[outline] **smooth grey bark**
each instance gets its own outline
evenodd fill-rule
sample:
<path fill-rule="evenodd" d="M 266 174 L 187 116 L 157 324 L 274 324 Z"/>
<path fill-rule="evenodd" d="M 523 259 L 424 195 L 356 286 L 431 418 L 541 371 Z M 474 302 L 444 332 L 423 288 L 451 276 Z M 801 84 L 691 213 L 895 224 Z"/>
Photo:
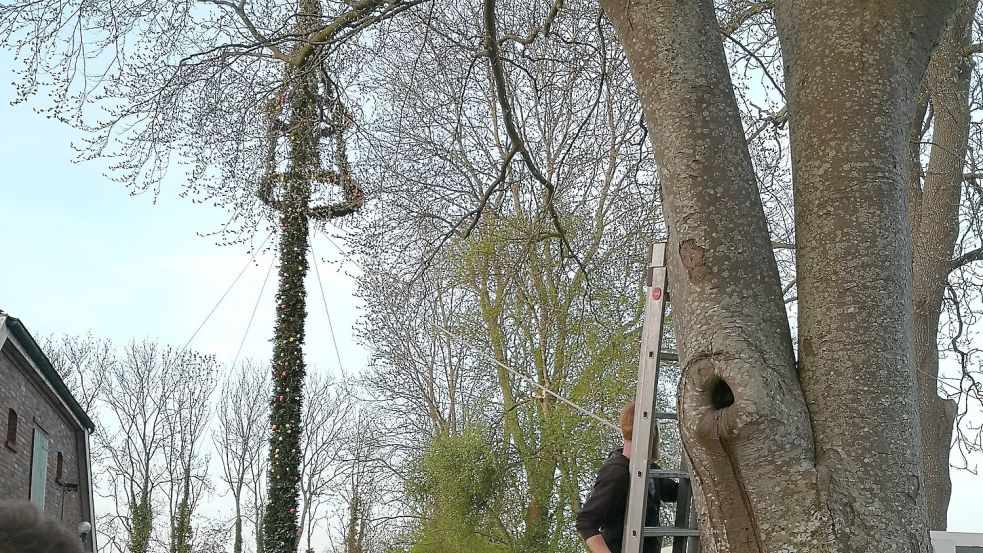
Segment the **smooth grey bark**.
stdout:
<path fill-rule="evenodd" d="M 640 96 L 659 165 L 664 207 L 670 230 L 669 269 L 682 374 L 678 411 L 685 455 L 690 466 L 705 551 L 828 551 L 833 531 L 828 512 L 820 506 L 809 417 L 795 372 L 793 352 L 777 269 L 711 0 L 601 0 L 625 47 Z M 734 401 L 729 407 L 722 383 L 729 385 Z"/>
<path fill-rule="evenodd" d="M 685 454 L 691 465 L 705 551 L 929 551 L 913 363 L 911 248 L 907 222 L 908 134 L 915 111 L 914 93 L 951 10 L 953 2 L 778 2 L 776 13 L 786 66 L 795 189 L 800 310 L 800 373 L 796 371 L 775 261 L 710 0 L 601 0 L 625 47 L 643 104 L 659 166 L 665 210 L 671 234 L 669 263 L 683 376 L 679 395 L 679 414 Z"/>
<path fill-rule="evenodd" d="M 934 121 L 929 161 L 922 186 L 917 175 L 910 183 L 913 250 L 913 331 L 919 412 L 929 527 L 934 530 L 945 530 L 951 483 L 949 475 L 949 455 L 956 406 L 953 401 L 940 398 L 938 394 L 939 359 L 938 336 L 939 320 L 959 230 L 959 204 L 970 123 L 969 94 L 971 75 L 971 61 L 965 51 L 971 41 L 971 27 L 978 4 L 978 0 L 962 0 L 932 57 L 923 84 L 927 101 L 931 103 Z M 915 127 L 921 129 L 923 114 L 921 118 L 916 115 Z M 918 144 L 911 144 L 911 149 L 918 150 Z"/>
<path fill-rule="evenodd" d="M 822 501 L 832 518 L 835 540 L 832 549 L 843 551 L 929 551 L 915 379 L 912 308 L 911 241 L 907 223 L 908 138 L 915 112 L 915 96 L 931 52 L 955 6 L 953 1 L 885 1 L 832 3 L 816 0 L 776 1 L 775 13 L 785 66 L 794 188 L 799 312 L 799 377 L 811 417 Z"/>

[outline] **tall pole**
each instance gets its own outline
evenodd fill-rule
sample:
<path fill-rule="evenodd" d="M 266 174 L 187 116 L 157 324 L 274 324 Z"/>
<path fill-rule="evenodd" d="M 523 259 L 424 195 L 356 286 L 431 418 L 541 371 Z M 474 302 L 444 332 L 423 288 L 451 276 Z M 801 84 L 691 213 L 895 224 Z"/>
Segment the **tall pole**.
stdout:
<path fill-rule="evenodd" d="M 286 70 L 280 94 L 269 106 L 270 121 L 266 179 L 260 185 L 259 197 L 278 213 L 280 258 L 272 368 L 273 393 L 271 397 L 268 484 L 268 498 L 263 525 L 265 553 L 296 553 L 300 538 L 298 518 L 302 455 L 301 444 L 301 417 L 306 369 L 303 356 L 306 315 L 305 279 L 309 266 L 307 255 L 311 220 L 329 220 L 352 213 L 362 206 L 362 192 L 350 176 L 343 134 L 349 125 L 348 114 L 342 106 L 338 91 L 326 77 L 325 62 L 320 47 L 310 40 L 300 41 Z M 322 25 L 320 0 L 299 0 L 296 32 L 299 37 L 311 37 Z M 339 186 L 342 193 L 341 201 L 333 205 L 311 206 L 314 186 Z M 321 160 L 322 142 L 325 138 L 333 140 L 331 168 L 325 169 Z M 278 171 L 280 143 L 286 146 L 286 172 Z"/>

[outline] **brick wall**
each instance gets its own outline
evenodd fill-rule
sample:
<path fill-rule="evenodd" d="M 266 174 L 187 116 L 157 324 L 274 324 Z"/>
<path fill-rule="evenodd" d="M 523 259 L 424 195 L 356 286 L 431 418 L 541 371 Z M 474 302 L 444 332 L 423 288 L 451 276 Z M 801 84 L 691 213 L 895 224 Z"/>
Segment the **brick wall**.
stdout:
<path fill-rule="evenodd" d="M 84 445 L 80 427 L 62 411 L 57 399 L 39 380 L 32 366 L 26 363 L 14 345 L 8 340 L 0 350 L 0 442 L 6 441 L 9 409 L 13 409 L 17 415 L 17 431 L 16 442 L 13 448 L 6 444 L 0 445 L 0 499 L 29 499 L 34 430 L 39 427 L 51 441 L 48 457 L 45 497 L 45 512 L 61 521 L 74 532 L 83 518 L 83 495 L 80 490 L 70 491 L 62 484 L 81 484 L 81 475 L 78 459 Z M 56 477 L 59 452 L 62 458 L 62 475 L 59 483 Z"/>

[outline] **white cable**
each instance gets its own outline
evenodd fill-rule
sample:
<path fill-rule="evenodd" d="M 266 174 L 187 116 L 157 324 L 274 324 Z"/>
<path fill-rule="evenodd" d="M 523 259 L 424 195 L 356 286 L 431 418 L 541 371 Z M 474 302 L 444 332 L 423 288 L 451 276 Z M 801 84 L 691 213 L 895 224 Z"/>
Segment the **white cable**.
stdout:
<path fill-rule="evenodd" d="M 340 374 L 344 374 L 344 371 L 340 354 L 334 330 L 332 321 L 328 307 L 324 290 L 319 271 L 317 258 L 313 248 L 313 235 L 311 238 L 311 252 L 318 282 L 321 293 L 323 303 L 329 326 L 330 334 L 338 362 Z"/>
<path fill-rule="evenodd" d="M 540 384 L 528 376 L 513 369 L 485 351 L 472 348 L 475 352 L 489 360 L 504 370 L 549 394 L 570 407 L 602 424 L 612 428 L 615 432 L 620 432 L 619 426 L 578 405 L 572 401 L 568 399 Z M 466 347 L 471 347 L 466 342 L 446 329 L 428 321 L 424 321 L 453 340 L 457 340 Z"/>
<path fill-rule="evenodd" d="M 531 378 L 508 366 L 490 354 L 473 346 L 447 329 L 429 321 L 423 321 L 427 324 L 460 344 L 492 362 L 497 366 L 557 399 L 568 406 L 615 431 L 620 432 L 619 425 L 607 420 L 540 384 Z M 329 242 L 342 254 L 344 258 L 358 267 L 363 273 L 367 273 L 366 268 L 352 258 L 329 237 Z"/>

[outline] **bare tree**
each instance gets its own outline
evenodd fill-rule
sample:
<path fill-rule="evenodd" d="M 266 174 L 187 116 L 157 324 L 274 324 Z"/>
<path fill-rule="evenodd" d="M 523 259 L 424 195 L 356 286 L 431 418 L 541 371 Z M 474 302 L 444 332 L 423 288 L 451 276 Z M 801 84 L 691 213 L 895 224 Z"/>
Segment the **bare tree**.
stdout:
<path fill-rule="evenodd" d="M 393 469 L 398 463 L 394 456 L 392 431 L 401 421 L 390 416 L 389 411 L 377 409 L 367 402 L 359 402 L 351 405 L 347 412 L 341 449 L 342 453 L 333 488 L 332 496 L 322 517 L 331 546 L 326 550 L 335 553 L 381 553 L 398 549 L 388 530 L 398 527 L 395 523 L 406 515 L 401 506 L 393 511 L 394 496 L 400 493 L 390 485 L 402 486 L 402 480 L 393 478 Z M 353 382 L 344 380 L 337 385 L 349 398 L 354 395 Z"/>
<path fill-rule="evenodd" d="M 263 553 L 265 549 L 262 531 L 266 508 L 266 488 L 264 476 L 268 465 L 268 459 L 265 452 L 250 463 L 248 474 L 249 478 L 246 489 L 250 503 L 250 509 L 246 517 L 255 530 L 255 553 Z"/>
<path fill-rule="evenodd" d="M 268 364 L 247 360 L 241 363 L 237 373 L 227 380 L 218 403 L 215 408 L 217 425 L 211 434 L 223 469 L 222 478 L 232 494 L 235 507 L 233 553 L 242 553 L 244 544 L 243 525 L 249 517 L 244 503 L 247 493 L 252 493 L 255 497 L 262 482 L 260 466 L 264 457 L 268 430 L 266 400 L 269 396 Z M 254 514 L 253 523 L 257 537 L 261 534 L 261 517 Z M 255 541 L 257 548 L 261 548 L 261 541 Z M 261 498 L 256 504 L 262 505 Z M 254 512 L 258 505 L 253 505 Z"/>
<path fill-rule="evenodd" d="M 359 380 L 372 397 L 384 401 L 388 412 L 403 422 L 396 431 L 404 444 L 419 453 L 422 445 L 437 435 L 457 433 L 469 424 L 493 424 L 495 419 L 487 408 L 494 399 L 494 383 L 489 382 L 490 371 L 482 365 L 481 359 L 468 345 L 455 341 L 438 330 L 442 328 L 460 331 L 473 312 L 475 306 L 470 294 L 454 285 L 452 276 L 444 263 L 434 263 L 411 284 L 406 285 L 385 270 L 382 263 L 369 262 L 371 269 L 360 282 L 360 290 L 369 308 L 359 332 L 360 338 L 372 346 L 373 355 L 370 370 Z M 369 253 L 375 260 L 384 258 L 374 251 Z"/>
<path fill-rule="evenodd" d="M 110 547 L 119 552 L 144 553 L 154 550 L 155 544 L 165 544 L 169 549 L 188 551 L 192 540 L 193 514 L 203 483 L 200 440 L 207 417 L 208 398 L 215 369 L 213 358 L 186 351 L 176 351 L 149 340 L 128 343 L 107 374 L 104 423 L 96 436 L 96 445 L 104 459 L 105 480 L 101 483 L 102 493 L 114 502 L 115 512 L 110 515 L 110 522 L 124 533 L 126 539 L 113 539 Z M 159 518 L 162 504 L 167 506 L 168 532 L 159 532 L 155 523 Z"/>
<path fill-rule="evenodd" d="M 306 536 L 308 553 L 314 553 L 311 543 L 319 518 L 318 513 L 336 492 L 340 484 L 339 480 L 345 459 L 346 446 L 345 441 L 349 436 L 348 428 L 352 415 L 352 399 L 343 388 L 330 377 L 309 373 L 305 386 L 307 393 L 303 414 L 302 455 L 300 493 L 301 507 L 299 519 L 299 528 Z"/>
<path fill-rule="evenodd" d="M 381 429 L 364 417 L 364 413 L 350 426 L 349 443 L 346 449 L 350 457 L 345 465 L 344 484 L 339 494 L 346 511 L 341 519 L 344 525 L 343 541 L 343 553 L 370 553 L 380 550 L 377 541 L 374 516 L 380 503 L 379 493 L 381 489 L 379 485 L 384 471 L 379 455 L 381 451 L 377 432 Z"/>
<path fill-rule="evenodd" d="M 59 337 L 47 337 L 42 340 L 42 348 L 53 365 L 83 409 L 91 413 L 97 402 L 102 398 L 105 388 L 107 377 L 116 361 L 114 347 L 111 341 L 95 338 L 90 332 L 83 336 L 64 335 Z"/>
<path fill-rule="evenodd" d="M 108 377 L 109 388 L 114 392 L 106 397 L 107 411 L 105 429 L 96 434 L 97 445 L 107 456 L 106 474 L 108 478 L 106 494 L 115 502 L 114 521 L 122 526 L 127 536 L 125 544 L 116 543 L 117 550 L 133 553 L 147 553 L 150 549 L 155 517 L 153 498 L 167 472 L 162 458 L 169 438 L 166 417 L 166 407 L 171 389 L 166 373 L 167 352 L 155 342 L 129 343 Z"/>
<path fill-rule="evenodd" d="M 170 524 L 170 553 L 190 553 L 197 550 L 197 507 L 210 486 L 207 470 L 208 458 L 203 449 L 205 431 L 210 419 L 211 399 L 218 367 L 214 357 L 190 352 L 182 352 L 167 360 L 169 370 L 166 377 L 172 381 L 173 390 L 166 404 L 166 415 L 168 438 L 164 453 L 168 476 L 166 486 Z"/>

